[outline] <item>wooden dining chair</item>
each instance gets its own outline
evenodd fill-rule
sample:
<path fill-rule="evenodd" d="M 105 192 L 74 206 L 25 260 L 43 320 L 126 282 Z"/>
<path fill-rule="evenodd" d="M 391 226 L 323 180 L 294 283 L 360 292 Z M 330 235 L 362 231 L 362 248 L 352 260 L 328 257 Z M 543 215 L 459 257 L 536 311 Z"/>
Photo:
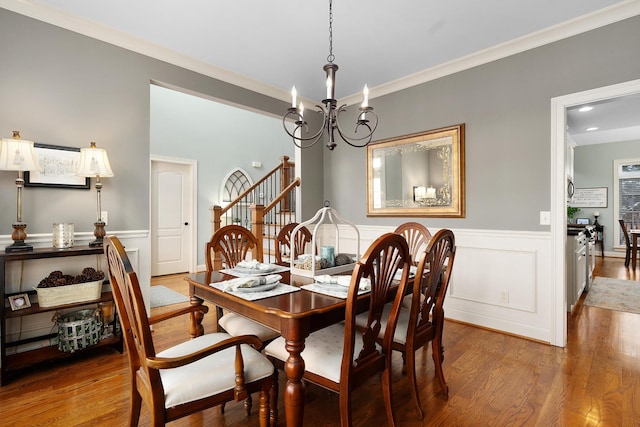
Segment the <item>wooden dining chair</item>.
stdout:
<path fill-rule="evenodd" d="M 389 425 L 395 425 L 391 398 L 392 394 L 391 367 L 391 344 L 402 296 L 406 289 L 408 277 L 410 256 L 406 240 L 397 234 L 387 233 L 376 240 L 367 250 L 362 259 L 355 266 L 347 296 L 345 321 L 311 333 L 307 338 L 301 355 L 304 360 L 304 379 L 339 394 L 339 406 L 341 426 L 346 427 L 352 425 L 351 405 L 351 395 L 354 390 L 374 375 L 380 374 L 382 378 L 382 392 Z M 369 314 L 365 328 L 357 331 L 355 323 L 359 285 L 363 278 L 369 278 L 371 282 L 371 290 L 368 303 Z M 282 370 L 289 356 L 284 338 L 277 338 L 265 347 L 265 354 Z M 384 322 L 388 325 L 386 334 L 380 346 L 376 341 L 385 305 L 396 290 L 397 284 L 397 292 L 393 298 L 392 308 Z M 399 283 L 393 279 L 398 270 L 403 270 Z"/>
<path fill-rule="evenodd" d="M 290 258 L 295 258 L 300 254 L 304 253 L 305 247 L 308 244 L 312 243 L 312 235 L 308 228 L 304 227 L 300 228 L 294 237 L 293 244 L 292 246 L 291 235 L 292 231 L 300 224 L 297 223 L 290 223 L 281 228 L 281 229 L 276 237 L 275 250 L 276 262 L 279 264 L 283 264 L 289 261 L 284 259 L 284 255 Z"/>
<path fill-rule="evenodd" d="M 223 265 L 227 268 L 233 268 L 240 262 L 247 259 L 250 252 L 253 254 L 251 258 L 263 262 L 263 246 L 259 239 L 248 229 L 242 226 L 236 225 L 228 225 L 222 227 L 213 234 L 210 240 L 206 245 L 206 255 L 205 260 L 208 271 L 218 270 L 222 269 Z"/>
<path fill-rule="evenodd" d="M 221 258 L 226 268 L 233 268 L 241 261 L 247 259 L 249 253 L 254 250 L 257 255 L 253 258 L 262 263 L 263 259 L 262 244 L 259 240 L 251 231 L 244 227 L 235 225 L 227 225 L 216 231 L 206 246 L 206 255 L 207 271 L 214 271 L 214 258 Z M 238 336 L 248 334 L 257 336 L 263 342 L 269 341 L 278 336 L 278 332 L 243 316 L 232 312 L 223 312 L 222 308 L 216 306 L 216 312 L 219 326 L 226 332 L 233 336 Z"/>
<path fill-rule="evenodd" d="M 208 310 L 202 306 L 189 306 L 154 317 L 148 317 L 137 276 L 119 239 L 115 236 L 107 236 L 104 240 L 104 252 L 107 259 L 110 279 L 127 349 L 130 368 L 129 379 L 131 389 L 129 415 L 129 427 L 138 426 L 142 403 L 146 405 L 150 412 L 152 426 L 162 426 L 171 421 L 232 400 L 244 400 L 251 392 L 260 392 L 259 422 L 261 427 L 276 424 L 276 413 L 270 414 L 269 409 L 270 392 L 275 377 L 273 364 L 257 350 L 262 344 L 257 337 L 248 335 L 236 337 L 223 333 L 205 334 L 159 352 L 155 349 L 150 326 L 174 317 L 199 311 L 202 315 Z"/>
<path fill-rule="evenodd" d="M 448 387 L 445 380 L 442 368 L 444 353 L 442 342 L 444 315 L 443 306 L 454 262 L 456 249 L 454 232 L 447 229 L 440 229 L 430 240 L 425 249 L 419 256 L 416 277 L 425 277 L 426 284 L 414 279 L 411 297 L 411 307 L 402 306 L 398 317 L 398 321 L 393 338 L 392 349 L 402 353 L 410 383 L 414 402 L 422 419 L 423 413 L 419 402 L 416 375 L 415 360 L 415 352 L 430 342 L 432 343 L 432 356 L 434 363 L 436 377 L 444 394 L 448 397 Z M 387 337 L 384 323 L 378 335 L 378 343 Z M 357 323 L 359 328 L 365 324 L 366 314 L 358 316 Z M 385 308 L 385 313 L 389 313 L 392 309 L 388 304 Z M 425 274 L 427 268 L 429 272 Z"/>
<path fill-rule="evenodd" d="M 394 231 L 394 233 L 401 234 L 406 240 L 408 244 L 410 253 L 412 257 L 412 264 L 417 266 L 419 255 L 426 245 L 432 236 L 428 228 L 421 224 L 416 222 L 405 222 L 397 227 Z"/>
<path fill-rule="evenodd" d="M 625 243 L 625 247 L 626 251 L 625 256 L 625 264 L 624 262 L 625 267 L 628 267 L 630 262 L 631 256 L 631 251 L 633 250 L 637 250 L 639 249 L 632 248 L 631 238 L 630 237 L 623 219 L 619 219 L 619 223 L 624 237 Z"/>

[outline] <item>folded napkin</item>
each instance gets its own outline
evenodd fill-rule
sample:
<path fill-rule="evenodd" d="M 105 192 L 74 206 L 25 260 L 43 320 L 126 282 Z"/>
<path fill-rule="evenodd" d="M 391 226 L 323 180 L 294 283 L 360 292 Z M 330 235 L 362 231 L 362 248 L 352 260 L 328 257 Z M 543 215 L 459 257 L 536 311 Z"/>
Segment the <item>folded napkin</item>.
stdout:
<path fill-rule="evenodd" d="M 252 260 L 246 261 L 244 260 L 239 262 L 236 266 L 241 268 L 248 269 L 260 270 L 264 270 L 264 271 L 272 269 L 272 265 L 268 264 L 261 263 L 256 260 Z"/>
<path fill-rule="evenodd" d="M 278 283 L 282 278 L 282 276 L 278 274 L 271 274 L 271 275 L 256 277 L 241 277 L 229 280 L 225 282 L 225 286 L 223 288 L 223 292 L 234 291 L 240 288 L 250 288 L 268 284 Z"/>
<path fill-rule="evenodd" d="M 324 275 L 318 275 L 314 277 L 314 282 L 322 284 L 335 284 L 346 287 L 350 286 L 351 279 L 351 275 L 340 275 L 336 276 Z M 361 278 L 359 285 L 359 290 L 364 291 L 369 291 L 371 288 L 371 284 L 370 279 L 366 278 Z"/>
<path fill-rule="evenodd" d="M 410 266 L 409 277 L 410 278 L 414 277 L 416 273 L 417 269 L 417 266 Z M 394 276 L 395 281 L 396 280 L 400 280 L 402 276 L 403 271 L 404 270 L 400 269 L 398 270 L 397 270 Z"/>

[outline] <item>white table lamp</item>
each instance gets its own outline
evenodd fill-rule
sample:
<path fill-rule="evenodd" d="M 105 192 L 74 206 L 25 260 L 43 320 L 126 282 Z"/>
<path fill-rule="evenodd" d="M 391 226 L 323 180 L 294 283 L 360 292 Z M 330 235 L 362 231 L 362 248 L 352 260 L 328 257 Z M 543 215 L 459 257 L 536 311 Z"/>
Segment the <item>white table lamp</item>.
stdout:
<path fill-rule="evenodd" d="M 34 149 L 34 142 L 20 139 L 19 131 L 13 131 L 13 137 L 9 139 L 2 138 L 0 148 L 0 170 L 15 171 L 19 172 L 16 180 L 17 192 L 17 217 L 16 222 L 12 224 L 14 229 L 11 237 L 14 243 L 4 248 L 6 252 L 32 251 L 34 247 L 24 242 L 27 236 L 25 230 L 27 226 L 22 220 L 22 190 L 24 186 L 24 179 L 23 175 L 24 171 L 41 171 L 42 169 L 40 165 Z"/>
<path fill-rule="evenodd" d="M 90 242 L 89 246 L 102 246 L 104 237 L 106 234 L 104 228 L 106 224 L 102 219 L 101 212 L 101 194 L 102 184 L 100 180 L 103 177 L 113 177 L 114 175 L 110 165 L 106 150 L 97 148 L 95 142 L 91 142 L 89 148 L 81 148 L 81 153 L 78 170 L 76 174 L 81 177 L 96 178 L 96 182 L 95 186 L 97 191 L 97 220 L 94 224 L 95 228 L 94 232 L 95 240 Z"/>

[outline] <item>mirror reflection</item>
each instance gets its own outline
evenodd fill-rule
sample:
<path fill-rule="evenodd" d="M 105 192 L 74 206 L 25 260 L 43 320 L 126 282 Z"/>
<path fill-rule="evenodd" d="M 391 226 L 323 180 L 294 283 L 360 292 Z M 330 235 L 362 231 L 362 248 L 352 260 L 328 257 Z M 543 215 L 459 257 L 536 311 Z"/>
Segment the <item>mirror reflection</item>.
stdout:
<path fill-rule="evenodd" d="M 464 216 L 463 155 L 463 138 L 464 124 L 382 141 L 368 147 L 368 215 L 391 216 Z"/>

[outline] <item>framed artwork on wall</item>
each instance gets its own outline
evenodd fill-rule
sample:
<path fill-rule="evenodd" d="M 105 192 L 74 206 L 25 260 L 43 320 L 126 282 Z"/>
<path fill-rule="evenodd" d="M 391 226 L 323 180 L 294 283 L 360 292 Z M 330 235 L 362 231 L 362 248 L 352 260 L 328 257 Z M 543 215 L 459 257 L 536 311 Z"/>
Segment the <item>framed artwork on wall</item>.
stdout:
<path fill-rule="evenodd" d="M 75 174 L 77 170 L 80 158 L 80 148 L 76 148 L 35 143 L 34 148 L 43 171 L 24 172 L 25 186 L 32 187 L 68 188 L 75 189 L 90 189 L 90 179 L 85 177 L 80 177 Z"/>

